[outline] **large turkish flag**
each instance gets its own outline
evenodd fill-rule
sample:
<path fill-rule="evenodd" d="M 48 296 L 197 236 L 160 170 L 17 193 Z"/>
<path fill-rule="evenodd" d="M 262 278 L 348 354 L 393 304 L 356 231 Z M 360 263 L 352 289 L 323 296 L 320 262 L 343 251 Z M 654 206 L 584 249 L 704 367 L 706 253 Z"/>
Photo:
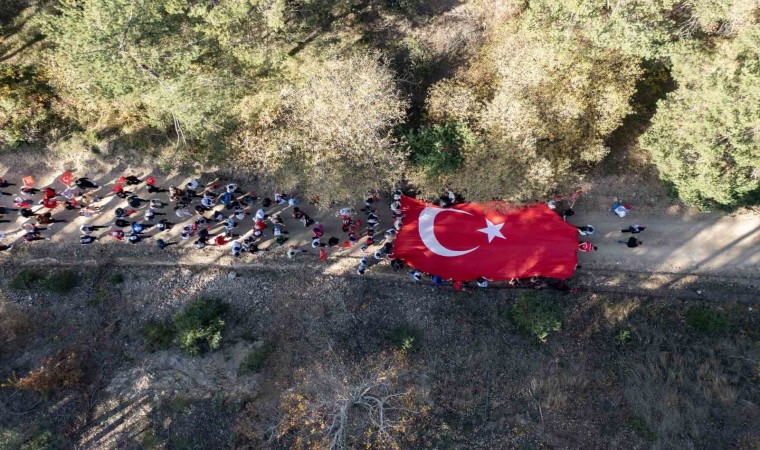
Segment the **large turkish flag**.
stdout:
<path fill-rule="evenodd" d="M 400 200 L 404 213 L 403 224 L 394 246 L 394 255 L 418 270 L 446 278 L 464 281 L 483 277 L 493 280 L 505 280 L 531 277 L 535 275 L 560 279 L 569 278 L 573 273 L 577 262 L 578 230 L 542 203 L 522 208 L 511 208 L 503 203 L 467 203 L 455 205 L 451 208 L 440 208 L 405 196 Z"/>

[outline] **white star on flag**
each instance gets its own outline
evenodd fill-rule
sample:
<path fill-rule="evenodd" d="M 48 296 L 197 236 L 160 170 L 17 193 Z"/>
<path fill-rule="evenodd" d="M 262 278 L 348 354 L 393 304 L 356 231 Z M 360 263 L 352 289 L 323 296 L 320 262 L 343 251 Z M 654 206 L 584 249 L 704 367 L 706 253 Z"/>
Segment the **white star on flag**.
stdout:
<path fill-rule="evenodd" d="M 486 218 L 487 227 L 477 230 L 478 231 L 484 233 L 488 235 L 488 241 L 490 244 L 492 240 L 497 237 L 504 239 L 506 239 L 500 231 L 504 224 L 505 223 L 495 224 Z"/>

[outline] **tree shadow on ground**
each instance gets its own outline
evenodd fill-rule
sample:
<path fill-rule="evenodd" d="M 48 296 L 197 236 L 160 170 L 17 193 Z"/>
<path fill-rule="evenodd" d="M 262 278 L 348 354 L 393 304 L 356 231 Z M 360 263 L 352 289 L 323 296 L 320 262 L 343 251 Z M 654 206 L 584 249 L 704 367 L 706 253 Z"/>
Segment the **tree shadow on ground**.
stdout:
<path fill-rule="evenodd" d="M 0 26 L 3 30 L 3 36 L 8 37 L 7 33 L 10 29 L 5 28 L 9 25 L 18 17 L 25 8 L 29 6 L 29 0 L 3 0 L 0 4 Z"/>
<path fill-rule="evenodd" d="M 657 109 L 657 103 L 677 88 L 675 80 L 671 77 L 670 70 L 664 63 L 656 61 L 644 61 L 641 65 L 643 73 L 636 84 L 636 90 L 631 100 L 633 112 L 624 118 L 622 123 L 606 140 L 606 145 L 610 148 L 610 152 L 598 167 L 604 173 L 629 173 L 632 167 L 642 167 L 650 165 L 648 155 L 643 155 L 641 150 L 638 146 L 638 139 L 651 126 L 651 120 Z"/>

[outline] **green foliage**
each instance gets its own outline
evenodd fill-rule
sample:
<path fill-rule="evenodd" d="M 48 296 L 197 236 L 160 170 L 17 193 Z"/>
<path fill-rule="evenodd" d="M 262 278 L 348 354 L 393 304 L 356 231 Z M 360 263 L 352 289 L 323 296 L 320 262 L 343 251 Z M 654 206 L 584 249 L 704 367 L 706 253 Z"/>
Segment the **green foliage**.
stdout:
<path fill-rule="evenodd" d="M 632 342 L 632 338 L 631 331 L 627 329 L 620 329 L 616 335 L 614 340 L 616 345 L 620 346 L 624 346 Z"/>
<path fill-rule="evenodd" d="M 277 94 L 249 98 L 244 110 L 262 111 L 244 118 L 245 131 L 235 141 L 235 147 L 239 149 L 241 162 L 253 171 L 261 174 L 260 181 L 269 186 L 298 186 L 303 193 L 319 195 L 323 205 L 346 201 L 353 197 L 393 186 L 402 174 L 405 154 L 396 150 L 398 143 L 390 131 L 403 121 L 407 104 L 401 97 L 395 84 L 394 75 L 381 55 L 374 53 L 357 52 L 347 56 L 321 61 L 304 62 L 292 76 L 292 85 Z"/>
<path fill-rule="evenodd" d="M 55 450 L 64 448 L 61 438 L 56 436 L 52 431 L 44 431 L 22 445 L 18 450 Z"/>
<path fill-rule="evenodd" d="M 265 342 L 262 346 L 250 352 L 246 356 L 241 362 L 237 372 L 240 374 L 253 374 L 258 373 L 262 370 L 267 359 L 275 350 L 274 345 L 270 342 Z"/>
<path fill-rule="evenodd" d="M 69 292 L 77 286 L 79 279 L 78 275 L 74 272 L 68 269 L 64 269 L 50 274 L 39 282 L 42 288 L 54 293 L 64 294 Z"/>
<path fill-rule="evenodd" d="M 650 152 L 662 178 L 672 186 L 684 202 L 705 209 L 716 207 L 727 209 L 760 203 L 760 67 L 758 63 L 760 43 L 760 30 L 748 29 L 732 40 L 718 43 L 710 53 L 684 45 L 677 46 L 673 52 L 673 74 L 680 87 L 660 102 L 651 127 L 641 138 L 642 146 Z"/>
<path fill-rule="evenodd" d="M 13 148 L 24 142 L 30 143 L 41 140 L 45 133 L 58 122 L 58 118 L 51 108 L 56 96 L 43 69 L 34 66 L 0 65 L 0 147 Z"/>
<path fill-rule="evenodd" d="M 14 429 L 6 428 L 2 428 L 0 431 L 0 449 L 6 450 L 16 449 L 20 448 L 23 438 L 22 434 L 18 431 Z"/>
<path fill-rule="evenodd" d="M 560 305 L 555 301 L 536 291 L 528 291 L 520 295 L 513 306 L 510 312 L 509 317 L 512 323 L 528 336 L 536 338 L 539 342 L 544 343 L 551 332 L 556 332 L 560 330 L 563 319 L 563 311 Z"/>
<path fill-rule="evenodd" d="M 172 323 L 152 321 L 145 324 L 143 328 L 143 336 L 145 340 L 145 344 L 148 351 L 164 350 L 169 348 L 175 339 L 176 331 Z"/>
<path fill-rule="evenodd" d="M 527 15 L 498 25 L 491 43 L 486 46 L 477 63 L 472 64 L 468 72 L 433 87 L 427 103 L 430 116 L 437 120 L 457 114 L 458 107 L 464 116 L 471 118 L 471 127 L 479 132 L 478 144 L 462 150 L 463 161 L 460 171 L 448 181 L 450 186 L 472 200 L 505 199 L 515 201 L 531 201 L 546 195 L 554 184 L 576 176 L 590 165 L 601 161 L 608 152 L 605 140 L 631 110 L 629 100 L 635 89 L 635 82 L 641 70 L 638 61 L 617 51 L 595 47 L 579 37 L 558 31 Z M 448 92 L 458 100 L 450 102 L 441 96 Z"/>
<path fill-rule="evenodd" d="M 236 99 L 253 86 L 241 81 L 240 72 L 245 71 L 253 75 L 270 69 L 280 57 L 273 47 L 272 27 L 278 28 L 281 22 L 273 8 L 284 8 L 283 2 L 232 0 L 194 2 L 187 0 L 148 0 L 137 3 L 130 0 L 94 0 L 83 3 L 75 0 L 56 1 L 56 13 L 44 15 L 43 28 L 51 45 L 52 56 L 66 71 L 68 97 L 82 105 L 83 111 L 94 106 L 139 125 L 163 129 L 172 128 L 191 142 L 204 143 L 192 147 L 195 157 L 206 155 L 211 148 L 222 146 L 221 137 L 231 125 L 231 111 Z"/>
<path fill-rule="evenodd" d="M 693 306 L 686 311 L 686 323 L 691 327 L 697 331 L 705 333 L 716 333 L 725 330 L 727 326 L 727 321 L 726 316 L 712 308 L 703 306 Z"/>
<path fill-rule="evenodd" d="M 456 122 L 448 122 L 429 126 L 424 126 L 414 131 L 410 131 L 406 137 L 411 163 L 422 171 L 427 178 L 432 179 L 453 173 L 459 168 L 463 161 L 462 150 L 471 147 L 475 142 L 475 137 L 472 131 L 466 123 Z"/>
<path fill-rule="evenodd" d="M 41 288 L 54 293 L 68 293 L 77 286 L 79 279 L 76 273 L 67 269 L 56 271 L 44 276 L 38 272 L 32 270 L 24 269 L 17 274 L 11 279 L 10 284 L 11 288 L 20 290 L 25 289 Z"/>
<path fill-rule="evenodd" d="M 656 439 L 657 435 L 647 424 L 645 420 L 640 417 L 636 416 L 629 416 L 626 420 L 626 425 L 633 431 L 641 437 L 649 441 Z"/>
<path fill-rule="evenodd" d="M 36 283 L 40 281 L 43 277 L 38 273 L 34 271 L 26 269 L 23 269 L 11 279 L 10 283 L 10 287 L 17 290 L 28 289 L 33 288 Z"/>
<path fill-rule="evenodd" d="M 403 12 L 412 15 L 414 14 L 421 3 L 421 0 L 385 0 L 387 5 L 390 9 Z"/>
<path fill-rule="evenodd" d="M 390 339 L 392 346 L 402 354 L 411 354 L 417 352 L 420 348 L 422 338 L 422 334 L 416 329 L 404 326 L 400 326 L 391 330 L 390 335 Z"/>
<path fill-rule="evenodd" d="M 228 305 L 217 299 L 200 298 L 190 302 L 185 311 L 174 316 L 174 326 L 176 330 L 177 341 L 182 349 L 193 356 L 204 352 L 218 349 L 221 345 L 222 333 L 225 322 L 221 319 L 228 309 Z"/>
<path fill-rule="evenodd" d="M 111 275 L 110 275 L 107 281 L 111 284 L 120 284 L 124 282 L 125 280 L 124 275 L 120 273 L 115 273 Z"/>

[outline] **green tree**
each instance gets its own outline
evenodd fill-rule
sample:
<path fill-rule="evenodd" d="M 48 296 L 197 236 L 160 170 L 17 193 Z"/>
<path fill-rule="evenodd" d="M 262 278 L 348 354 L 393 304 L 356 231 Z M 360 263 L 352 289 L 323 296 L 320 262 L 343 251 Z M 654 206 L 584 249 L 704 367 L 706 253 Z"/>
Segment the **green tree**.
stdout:
<path fill-rule="evenodd" d="M 358 52 L 348 56 L 336 56 L 326 60 L 303 61 L 290 76 L 292 83 L 278 93 L 256 96 L 246 101 L 253 106 L 243 110 L 245 127 L 237 142 L 243 164 L 262 174 L 263 183 L 280 189 L 299 186 L 303 192 L 320 196 L 323 206 L 335 201 L 345 201 L 378 189 L 389 188 L 403 175 L 404 155 L 391 132 L 392 128 L 403 121 L 407 104 L 396 88 L 393 74 L 384 61 L 375 53 Z"/>
<path fill-rule="evenodd" d="M 462 152 L 476 144 L 476 137 L 467 123 L 452 121 L 422 127 L 409 132 L 406 137 L 406 143 L 409 153 L 410 166 L 408 175 L 410 180 L 427 195 L 436 195 L 441 187 L 447 184 L 447 178 L 456 173 L 461 167 L 463 160 Z"/>
<path fill-rule="evenodd" d="M 609 152 L 603 141 L 631 110 L 629 103 L 640 70 L 637 59 L 614 50 L 596 47 L 577 34 L 542 26 L 527 16 L 508 22 L 495 32 L 493 40 L 484 48 L 481 63 L 473 65 L 477 73 L 464 75 L 460 81 L 432 89 L 433 96 L 428 102 L 430 117 L 450 117 L 452 113 L 441 112 L 442 106 L 449 110 L 461 110 L 464 117 L 472 117 L 473 126 L 480 134 L 479 144 L 463 149 L 462 170 L 450 180 L 452 186 L 474 200 L 504 199 L 521 201 L 532 200 L 545 194 L 556 183 L 577 175 L 581 170 L 601 160 Z M 440 98 L 440 93 L 449 91 L 456 95 L 451 97 L 462 102 L 462 108 Z M 462 84 L 470 86 L 471 94 L 463 92 Z"/>
<path fill-rule="evenodd" d="M 285 6 L 276 0 L 222 0 L 218 1 L 160 0 L 62 0 L 56 4 L 56 12 L 45 17 L 44 28 L 52 45 L 51 59 L 63 68 L 60 83 L 75 101 L 141 118 L 146 125 L 162 129 L 173 126 L 179 139 L 208 141 L 209 137 L 223 133 L 228 125 L 230 108 L 240 93 L 255 89 L 250 77 L 273 69 L 282 58 L 282 52 L 276 51 L 273 37 L 283 22 L 279 17 Z"/>
<path fill-rule="evenodd" d="M 746 27 L 734 39 L 718 41 L 709 53 L 685 43 L 678 45 L 673 52 L 673 75 L 680 87 L 660 102 L 651 127 L 641 138 L 642 147 L 650 151 L 663 179 L 673 186 L 681 199 L 687 203 L 701 208 L 718 207 L 728 208 L 760 203 L 760 62 L 760 31 L 755 27 Z"/>
<path fill-rule="evenodd" d="M 53 89 L 49 84 L 45 71 L 33 66 L 1 65 L 0 70 L 0 148 L 13 148 L 24 142 L 30 143 L 41 140 L 47 131 L 58 123 L 59 119 L 53 108 L 53 104 L 57 99 Z"/>
<path fill-rule="evenodd" d="M 713 38 L 731 36 L 744 27 L 750 25 L 753 11 L 757 9 L 757 2 L 753 0 L 657 0 L 643 2 L 634 0 L 595 2 L 584 0 L 559 1 L 555 0 L 537 0 L 529 3 L 525 14 L 540 23 L 551 23 L 556 28 L 579 33 L 599 47 L 617 50 L 627 54 L 645 58 L 668 57 L 674 42 L 705 42 Z"/>

